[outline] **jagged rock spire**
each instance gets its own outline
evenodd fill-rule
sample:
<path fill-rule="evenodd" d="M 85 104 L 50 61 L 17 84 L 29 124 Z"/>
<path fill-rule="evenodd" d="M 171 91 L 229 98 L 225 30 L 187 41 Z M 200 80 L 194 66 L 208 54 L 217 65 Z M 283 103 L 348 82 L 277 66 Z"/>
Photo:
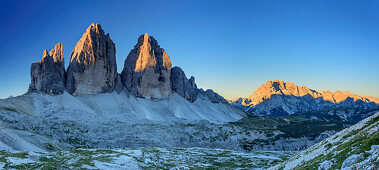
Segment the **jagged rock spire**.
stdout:
<path fill-rule="evenodd" d="M 65 80 L 65 75 L 64 58 L 63 47 L 61 43 L 59 43 L 51 50 L 49 54 L 45 48 L 42 59 L 38 62 L 31 64 L 31 83 L 28 92 L 38 92 L 36 91 L 52 94 L 62 94 L 65 88 L 64 84 Z"/>
<path fill-rule="evenodd" d="M 140 97 L 149 98 L 163 98 L 167 97 L 171 95 L 170 76 L 170 70 L 172 66 L 170 59 L 166 52 L 159 46 L 157 41 L 151 36 L 150 37 L 147 33 L 138 37 L 138 41 L 133 50 L 131 50 L 125 61 L 123 70 L 121 74 L 122 81 L 125 86 L 131 91 L 133 95 Z"/>
<path fill-rule="evenodd" d="M 70 62 L 67 72 L 67 88 L 68 92 L 74 95 L 84 95 L 95 94 L 113 91 L 115 89 L 117 76 L 116 54 L 115 45 L 108 34 L 105 35 L 104 32 L 99 24 L 91 24 L 76 45 L 71 55 Z"/>

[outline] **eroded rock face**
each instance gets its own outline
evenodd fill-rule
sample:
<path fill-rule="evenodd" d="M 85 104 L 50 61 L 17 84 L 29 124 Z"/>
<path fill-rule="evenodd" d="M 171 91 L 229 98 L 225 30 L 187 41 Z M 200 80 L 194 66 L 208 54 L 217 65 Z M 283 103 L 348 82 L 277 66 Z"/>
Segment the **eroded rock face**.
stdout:
<path fill-rule="evenodd" d="M 185 74 L 181 68 L 179 67 L 173 67 L 171 70 L 171 78 L 170 76 L 171 83 L 171 87 L 173 91 L 177 93 L 184 98 L 191 102 L 194 102 L 197 98 L 197 94 L 198 92 L 194 77 L 191 76 L 190 80 L 188 80 Z"/>
<path fill-rule="evenodd" d="M 76 45 L 71 55 L 70 62 L 67 72 L 67 91 L 73 95 L 88 95 L 115 91 L 117 75 L 116 55 L 115 45 L 108 34 L 105 35 L 104 32 L 99 24 L 91 24 Z"/>
<path fill-rule="evenodd" d="M 121 74 L 121 78 L 123 83 L 126 87 L 131 93 L 133 95 L 138 97 L 158 99 L 165 98 L 172 94 L 170 80 L 171 66 L 171 62 L 169 57 L 165 51 L 160 47 L 155 39 L 147 34 L 139 36 L 138 42 L 135 46 L 133 50 L 131 50 L 125 61 L 124 68 Z"/>
<path fill-rule="evenodd" d="M 61 43 L 58 43 L 49 53 L 45 49 L 42 59 L 38 62 L 31 64 L 31 83 L 28 92 L 42 92 L 50 94 L 62 94 L 65 89 L 65 75 L 64 58 L 63 47 Z"/>

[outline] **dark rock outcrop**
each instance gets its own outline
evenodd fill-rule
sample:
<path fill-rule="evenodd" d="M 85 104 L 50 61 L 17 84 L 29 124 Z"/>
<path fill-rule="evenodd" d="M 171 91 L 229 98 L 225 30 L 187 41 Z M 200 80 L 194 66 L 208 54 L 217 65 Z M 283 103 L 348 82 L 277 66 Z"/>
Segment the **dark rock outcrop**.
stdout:
<path fill-rule="evenodd" d="M 132 95 L 139 97 L 156 99 L 165 98 L 172 94 L 170 82 L 171 62 L 166 52 L 160 47 L 155 39 L 146 33 L 138 38 L 138 42 L 130 52 L 125 61 L 124 68 L 121 74 L 121 78 L 123 83 Z"/>
<path fill-rule="evenodd" d="M 191 77 L 189 81 L 181 68 L 179 67 L 173 67 L 171 70 L 171 78 L 170 76 L 171 83 L 171 87 L 173 91 L 177 93 L 184 98 L 191 102 L 194 102 L 197 98 L 198 91 L 197 86 L 196 86 L 194 77 Z"/>
<path fill-rule="evenodd" d="M 117 75 L 116 55 L 115 45 L 108 34 L 105 35 L 104 32 L 99 24 L 91 24 L 76 45 L 71 55 L 70 62 L 67 72 L 67 81 L 66 85 L 67 91 L 73 95 L 88 95 L 115 91 Z"/>
<path fill-rule="evenodd" d="M 61 43 L 59 43 L 48 53 L 46 49 L 44 51 L 42 59 L 38 62 L 31 64 L 31 83 L 28 92 L 42 92 L 50 94 L 62 94 L 65 89 L 64 83 L 65 85 L 65 76 L 64 57 L 63 48 Z"/>
<path fill-rule="evenodd" d="M 203 95 L 207 97 L 211 102 L 216 103 L 228 103 L 228 101 L 218 94 L 211 89 L 207 89 L 205 92 L 203 89 L 200 89 L 199 92 Z"/>

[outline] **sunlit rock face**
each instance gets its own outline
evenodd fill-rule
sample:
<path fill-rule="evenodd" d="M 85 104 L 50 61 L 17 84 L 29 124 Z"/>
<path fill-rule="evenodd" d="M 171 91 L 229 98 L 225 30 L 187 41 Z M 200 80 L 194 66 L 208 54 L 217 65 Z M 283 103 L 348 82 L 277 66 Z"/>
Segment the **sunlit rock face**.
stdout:
<path fill-rule="evenodd" d="M 306 88 L 308 87 L 302 86 L 303 87 L 297 86 L 291 82 L 284 82 L 280 80 L 276 80 L 272 81 L 267 81 L 266 84 L 261 85 L 249 98 L 249 99 L 253 105 L 263 102 L 263 100 L 271 98 L 272 95 L 283 95 L 302 96 L 309 95 L 315 98 L 320 96 L 320 94 L 316 91 Z"/>
<path fill-rule="evenodd" d="M 115 89 L 116 85 L 117 71 L 116 58 L 115 53 L 116 55 L 115 45 L 108 34 L 105 35 L 104 32 L 99 24 L 91 24 L 76 45 L 71 55 L 70 62 L 67 72 L 67 81 L 66 85 L 67 91 L 73 95 L 87 95 L 111 92 Z"/>
<path fill-rule="evenodd" d="M 274 95 L 279 95 L 299 97 L 310 96 L 308 97 L 315 98 L 332 103 L 341 103 L 347 100 L 351 100 L 354 102 L 361 101 L 365 103 L 369 103 L 371 102 L 378 103 L 376 98 L 372 97 L 362 96 L 353 94 L 348 91 L 343 92 L 339 90 L 335 92 L 327 91 L 322 90 L 318 91 L 310 89 L 304 86 L 300 87 L 291 82 L 286 82 L 279 80 L 275 80 L 273 81 L 267 81 L 266 84 L 261 85 L 249 98 L 250 104 L 255 105 L 263 102 L 264 100 L 269 99 Z"/>
<path fill-rule="evenodd" d="M 31 83 L 28 92 L 42 92 L 50 94 L 61 94 L 64 92 L 65 88 L 64 84 L 65 80 L 65 75 L 64 58 L 63 47 L 61 43 L 59 43 L 48 53 L 46 49 L 44 51 L 42 59 L 38 62 L 31 64 Z"/>
<path fill-rule="evenodd" d="M 333 108 L 348 108 L 371 109 L 379 108 L 379 106 L 376 98 L 352 94 L 348 91 L 343 92 L 339 91 L 334 92 L 328 91 L 318 91 L 310 89 L 304 86 L 300 87 L 291 82 L 284 82 L 280 80 L 276 80 L 272 81 L 268 81 L 262 85 L 247 99 L 238 99 L 231 101 L 231 104 L 240 109 L 249 112 L 267 115 L 282 116 L 314 110 L 328 109 Z"/>
<path fill-rule="evenodd" d="M 187 100 L 191 102 L 194 102 L 197 98 L 198 91 L 196 86 L 194 77 L 190 76 L 192 77 L 189 79 L 188 80 L 183 70 L 179 67 L 173 67 L 171 70 L 171 78 L 170 76 L 172 90 L 177 93 L 181 96 Z"/>
<path fill-rule="evenodd" d="M 172 94 L 170 82 L 170 78 L 171 68 L 172 67 L 170 59 L 166 52 L 160 47 L 155 39 L 151 36 L 146 33 L 138 38 L 138 42 L 130 52 L 126 59 L 124 64 L 124 68 L 121 74 L 121 78 L 123 83 L 132 95 L 139 97 L 157 99 L 166 98 Z"/>

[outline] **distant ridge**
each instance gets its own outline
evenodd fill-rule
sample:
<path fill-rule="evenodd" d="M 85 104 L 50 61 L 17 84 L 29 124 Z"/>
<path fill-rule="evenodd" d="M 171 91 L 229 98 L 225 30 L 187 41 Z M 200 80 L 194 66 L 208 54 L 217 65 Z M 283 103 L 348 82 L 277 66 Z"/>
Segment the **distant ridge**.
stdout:
<path fill-rule="evenodd" d="M 348 91 L 343 92 L 339 91 L 334 92 L 322 90 L 318 91 L 310 89 L 304 86 L 300 87 L 291 82 L 286 82 L 279 80 L 272 81 L 268 81 L 262 85 L 248 98 L 237 98 L 229 102 L 234 106 L 247 112 L 275 116 L 291 115 L 291 114 L 315 110 L 335 108 L 349 108 L 370 109 L 374 109 L 378 108 L 379 98 L 368 96 L 362 96 L 353 94 Z"/>

